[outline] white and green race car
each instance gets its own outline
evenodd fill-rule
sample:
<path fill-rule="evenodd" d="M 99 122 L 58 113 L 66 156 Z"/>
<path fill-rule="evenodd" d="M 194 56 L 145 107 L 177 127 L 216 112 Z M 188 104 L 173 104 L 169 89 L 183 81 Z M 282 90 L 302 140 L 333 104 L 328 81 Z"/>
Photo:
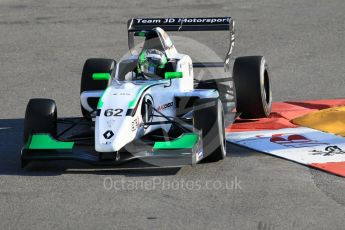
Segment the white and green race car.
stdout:
<path fill-rule="evenodd" d="M 229 62 L 234 43 L 234 20 L 229 17 L 217 17 L 213 18 L 134 18 L 128 21 L 128 38 L 130 50 L 133 49 L 133 42 L 136 37 L 144 39 L 141 51 L 137 54 L 132 54 L 117 63 L 112 59 L 91 58 L 86 61 L 82 72 L 80 96 L 82 117 L 77 119 L 58 119 L 56 105 L 53 100 L 37 98 L 29 101 L 26 110 L 24 128 L 24 145 L 21 156 L 23 168 L 31 161 L 73 159 L 98 164 L 113 165 L 136 159 L 141 159 L 151 164 L 160 166 L 192 164 L 222 160 L 226 157 L 225 127 L 232 123 L 237 115 L 248 118 L 267 117 L 270 113 L 272 100 L 268 67 L 263 56 L 240 57 L 235 60 L 232 77 L 221 78 L 204 80 L 197 80 L 194 76 L 194 68 L 215 68 L 220 67 L 229 73 Z M 230 32 L 230 47 L 223 62 L 194 62 L 189 55 L 178 52 L 166 31 L 219 31 L 224 30 Z"/>

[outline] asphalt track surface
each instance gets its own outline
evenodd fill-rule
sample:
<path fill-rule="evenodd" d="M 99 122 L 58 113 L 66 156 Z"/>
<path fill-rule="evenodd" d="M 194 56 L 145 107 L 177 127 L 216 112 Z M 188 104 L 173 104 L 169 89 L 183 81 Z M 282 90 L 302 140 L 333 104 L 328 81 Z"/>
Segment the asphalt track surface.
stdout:
<path fill-rule="evenodd" d="M 178 168 L 156 169 L 143 169 L 140 163 L 127 164 L 121 169 L 111 169 L 95 168 L 69 162 L 65 163 L 34 164 L 25 171 L 21 170 L 19 164 L 23 118 L 26 104 L 31 97 L 53 98 L 57 101 L 59 117 L 79 116 L 79 81 L 83 62 L 90 57 L 120 57 L 127 51 L 126 20 L 133 16 L 179 17 L 188 16 L 233 16 L 236 20 L 237 41 L 233 58 L 243 55 L 264 54 L 271 67 L 274 101 L 287 100 L 337 98 L 344 97 L 345 77 L 345 44 L 345 2 L 341 0 L 320 1 L 316 0 L 291 1 L 281 0 L 247 1 L 240 0 L 228 1 L 193 0 L 185 1 L 112 1 L 108 0 L 40 1 L 0 0 L 0 99 L 0 229 L 253 229 L 267 230 L 280 229 L 344 229 L 345 211 L 345 179 L 284 160 L 247 150 L 229 144 L 227 158 L 224 162 Z M 115 185 L 124 184 L 125 188 L 111 188 L 110 180 Z M 206 188 L 208 181 L 218 181 L 216 185 Z M 215 36 L 210 34 L 206 39 L 211 39 Z M 137 184 L 134 190 L 130 183 Z M 157 185 L 152 187 L 153 180 Z"/>

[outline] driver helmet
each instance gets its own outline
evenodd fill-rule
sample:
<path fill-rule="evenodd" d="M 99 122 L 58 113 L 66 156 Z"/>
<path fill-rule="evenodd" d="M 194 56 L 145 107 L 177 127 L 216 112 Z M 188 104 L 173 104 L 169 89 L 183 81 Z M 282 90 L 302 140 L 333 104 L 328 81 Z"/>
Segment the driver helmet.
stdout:
<path fill-rule="evenodd" d="M 160 75 L 162 75 L 162 71 L 165 67 L 167 63 L 167 59 L 166 55 L 162 52 L 156 49 L 146 49 L 141 52 L 139 56 L 138 65 L 138 72 L 144 74 L 146 78 L 164 78 Z"/>

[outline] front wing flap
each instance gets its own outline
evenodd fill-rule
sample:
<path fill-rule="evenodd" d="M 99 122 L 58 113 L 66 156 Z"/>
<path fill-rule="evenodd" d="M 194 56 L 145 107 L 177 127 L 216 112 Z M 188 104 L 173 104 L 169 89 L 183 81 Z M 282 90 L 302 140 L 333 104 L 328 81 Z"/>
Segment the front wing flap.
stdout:
<path fill-rule="evenodd" d="M 60 141 L 55 139 L 48 134 L 42 134 L 35 134 L 31 135 L 28 141 L 22 149 L 21 153 L 22 167 L 24 167 L 31 161 L 58 160 L 76 160 L 98 165 L 116 165 L 138 159 L 145 161 L 147 163 L 158 166 L 170 166 L 193 165 L 203 159 L 202 139 L 200 134 L 192 133 L 183 133 L 180 137 L 171 140 L 147 143 L 140 140 L 129 144 L 122 150 L 118 152 L 111 152 L 103 153 L 95 151 L 94 145 L 79 144 L 75 142 Z"/>

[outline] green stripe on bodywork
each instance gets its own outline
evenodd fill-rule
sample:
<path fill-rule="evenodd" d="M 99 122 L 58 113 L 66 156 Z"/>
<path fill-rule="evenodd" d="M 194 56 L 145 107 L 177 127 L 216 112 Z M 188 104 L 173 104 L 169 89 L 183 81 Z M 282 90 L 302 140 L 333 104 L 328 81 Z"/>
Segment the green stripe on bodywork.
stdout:
<path fill-rule="evenodd" d="M 108 73 L 93 73 L 92 78 L 94 80 L 109 80 L 111 77 L 112 76 Z"/>
<path fill-rule="evenodd" d="M 101 97 L 98 102 L 97 107 L 99 109 L 101 109 L 103 106 L 103 102 L 102 97 Z M 103 96 L 103 95 L 102 94 L 102 96 Z"/>
<path fill-rule="evenodd" d="M 70 150 L 73 148 L 74 144 L 74 142 L 61 142 L 54 139 L 48 134 L 33 134 L 29 140 L 27 144 L 26 142 L 25 148 L 33 150 L 31 149 L 41 150 L 39 149 L 48 150 L 59 150 L 61 149 L 66 150 Z"/>
<path fill-rule="evenodd" d="M 97 107 L 99 109 L 101 109 L 102 108 L 104 103 L 103 101 L 103 97 L 106 93 L 108 89 L 109 91 L 109 87 L 105 89 L 103 93 L 98 102 Z"/>
<path fill-rule="evenodd" d="M 163 83 L 157 83 L 153 84 L 143 85 L 139 90 L 134 98 L 134 99 L 129 102 L 128 109 L 132 109 L 136 106 L 139 101 L 140 98 L 144 91 L 150 87 L 165 84 Z"/>
<path fill-rule="evenodd" d="M 154 146 L 153 147 L 155 150 L 160 149 L 189 149 L 194 147 L 198 140 L 198 135 L 196 134 L 190 133 L 186 133 L 188 134 L 184 134 L 179 138 L 172 141 L 162 142 L 155 142 Z"/>

